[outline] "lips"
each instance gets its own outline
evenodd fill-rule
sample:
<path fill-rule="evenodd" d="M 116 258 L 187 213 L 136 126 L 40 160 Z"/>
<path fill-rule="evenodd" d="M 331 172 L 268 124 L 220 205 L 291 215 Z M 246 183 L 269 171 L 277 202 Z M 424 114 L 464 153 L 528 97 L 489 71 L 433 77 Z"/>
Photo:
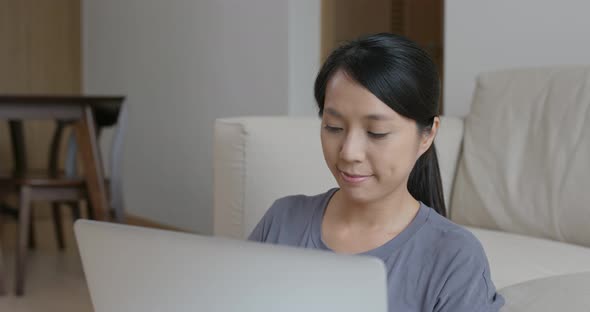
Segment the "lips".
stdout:
<path fill-rule="evenodd" d="M 360 183 L 365 181 L 371 177 L 371 175 L 362 175 L 349 173 L 342 171 L 340 171 L 341 176 L 343 179 L 345 181 L 349 183 L 353 183 L 355 184 Z"/>

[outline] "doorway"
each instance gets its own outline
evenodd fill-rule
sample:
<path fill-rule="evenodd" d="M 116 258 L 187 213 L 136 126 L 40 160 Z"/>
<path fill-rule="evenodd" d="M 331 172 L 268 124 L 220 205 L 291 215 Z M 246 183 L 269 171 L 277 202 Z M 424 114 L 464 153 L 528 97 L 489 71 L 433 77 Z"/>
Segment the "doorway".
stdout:
<path fill-rule="evenodd" d="M 444 67 L 444 0 L 322 0 L 321 30 L 321 60 L 324 61 L 331 51 L 345 41 L 351 40 L 366 34 L 382 32 L 389 32 L 402 35 L 414 41 L 430 54 L 437 67 L 442 82 Z M 442 87 L 441 85 L 440 114 L 445 110 L 442 101 Z"/>

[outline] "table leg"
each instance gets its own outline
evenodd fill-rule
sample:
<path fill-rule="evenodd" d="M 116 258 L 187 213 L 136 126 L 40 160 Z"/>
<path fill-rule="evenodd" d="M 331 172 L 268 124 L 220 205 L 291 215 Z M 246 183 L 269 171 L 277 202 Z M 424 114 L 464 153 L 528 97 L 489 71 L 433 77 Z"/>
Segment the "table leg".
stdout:
<path fill-rule="evenodd" d="M 101 221 L 107 221 L 110 210 L 106 196 L 106 190 L 102 164 L 98 147 L 92 109 L 88 105 L 84 109 L 83 118 L 77 122 L 75 128 L 78 145 L 82 158 L 89 198 L 92 206 L 95 210 L 95 219 Z"/>
<path fill-rule="evenodd" d="M 13 171 L 13 177 L 21 177 L 25 175 L 27 168 L 27 163 L 25 145 L 23 121 L 19 120 L 10 120 L 9 123 L 10 138 L 14 164 L 12 169 Z M 12 217 L 16 219 L 18 218 L 18 210 L 14 207 L 9 206 L 2 199 L 0 202 L 0 214 L 10 215 Z"/>
<path fill-rule="evenodd" d="M 1 247 L 2 249 L 1 243 L 0 246 L 0 296 L 2 296 L 6 294 L 5 285 L 5 277 L 3 261 L 3 257 Z"/>

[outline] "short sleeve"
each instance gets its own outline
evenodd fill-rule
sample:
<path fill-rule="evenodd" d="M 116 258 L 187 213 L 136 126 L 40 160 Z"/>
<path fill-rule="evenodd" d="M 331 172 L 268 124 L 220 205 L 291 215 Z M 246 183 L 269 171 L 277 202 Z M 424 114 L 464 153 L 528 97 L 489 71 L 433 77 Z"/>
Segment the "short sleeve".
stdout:
<path fill-rule="evenodd" d="M 433 311 L 438 312 L 497 312 L 504 304 L 504 298 L 500 295 L 496 293 L 496 289 L 491 280 L 489 267 L 487 259 L 482 247 L 478 246 L 480 248 L 468 248 L 458 251 L 452 259 L 447 269 L 446 279 L 442 287 Z"/>
<path fill-rule="evenodd" d="M 273 220 L 277 204 L 276 200 L 267 211 L 255 227 L 248 237 L 248 241 L 266 242 L 271 229 L 271 225 Z"/>

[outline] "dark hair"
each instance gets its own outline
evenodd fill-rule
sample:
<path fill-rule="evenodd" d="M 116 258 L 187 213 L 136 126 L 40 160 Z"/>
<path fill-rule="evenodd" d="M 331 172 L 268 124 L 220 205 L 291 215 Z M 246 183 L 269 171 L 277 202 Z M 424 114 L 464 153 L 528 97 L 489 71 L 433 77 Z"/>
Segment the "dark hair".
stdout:
<path fill-rule="evenodd" d="M 347 75 L 365 88 L 400 115 L 415 120 L 420 133 L 431 130 L 435 118 L 439 113 L 440 80 L 435 65 L 429 55 L 410 40 L 402 36 L 385 33 L 381 33 L 360 38 L 344 44 L 333 51 L 323 65 L 316 78 L 314 91 L 320 118 L 323 114 L 326 87 L 328 82 L 335 73 L 340 70 L 344 71 Z M 442 216 L 446 216 L 446 211 L 438 162 L 434 142 L 430 147 L 417 161 L 410 174 L 407 187 L 411 195 L 434 209 Z"/>

